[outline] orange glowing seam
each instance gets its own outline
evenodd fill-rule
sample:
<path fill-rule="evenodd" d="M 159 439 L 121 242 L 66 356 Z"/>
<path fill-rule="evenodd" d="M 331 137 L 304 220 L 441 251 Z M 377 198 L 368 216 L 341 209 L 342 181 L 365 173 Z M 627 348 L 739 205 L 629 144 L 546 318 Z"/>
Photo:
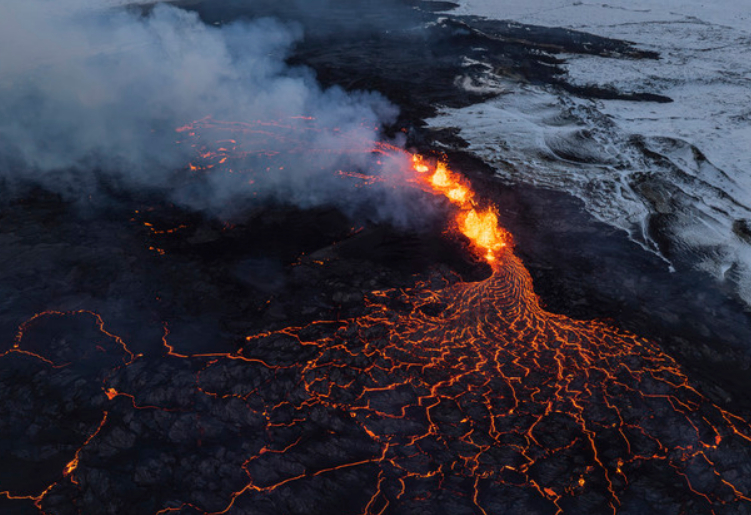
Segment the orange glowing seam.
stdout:
<path fill-rule="evenodd" d="M 76 451 L 74 457 L 64 468 L 62 473 L 63 477 L 67 477 L 73 484 L 77 485 L 78 483 L 73 474 L 80 462 L 80 454 L 83 449 L 100 433 L 106 422 L 108 417 L 108 412 L 104 411 L 102 419 L 94 432 L 88 436 L 86 440 Z M 34 506 L 43 514 L 47 513 L 42 508 L 42 502 L 49 493 L 58 483 L 54 482 L 48 486 L 37 496 L 29 495 L 15 495 L 8 491 L 4 491 L 0 492 L 0 496 L 4 497 L 9 500 L 28 501 L 33 501 Z"/>

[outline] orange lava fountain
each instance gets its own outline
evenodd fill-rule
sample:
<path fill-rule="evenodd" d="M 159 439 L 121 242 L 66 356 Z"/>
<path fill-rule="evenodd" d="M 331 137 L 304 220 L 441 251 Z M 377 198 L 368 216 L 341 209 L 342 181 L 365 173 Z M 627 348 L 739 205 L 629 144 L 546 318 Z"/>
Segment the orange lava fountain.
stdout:
<path fill-rule="evenodd" d="M 510 236 L 499 226 L 497 214 L 493 208 L 487 208 L 481 211 L 476 204 L 474 192 L 461 176 L 448 170 L 444 163 L 439 162 L 432 171 L 421 156 L 415 154 L 412 158 L 413 170 L 425 176 L 425 182 L 432 188 L 435 193 L 443 196 L 459 208 L 459 213 L 456 217 L 456 225 L 460 232 L 470 240 L 474 247 L 482 253 L 487 262 L 491 264 L 495 262 L 499 253 L 506 246 Z"/>

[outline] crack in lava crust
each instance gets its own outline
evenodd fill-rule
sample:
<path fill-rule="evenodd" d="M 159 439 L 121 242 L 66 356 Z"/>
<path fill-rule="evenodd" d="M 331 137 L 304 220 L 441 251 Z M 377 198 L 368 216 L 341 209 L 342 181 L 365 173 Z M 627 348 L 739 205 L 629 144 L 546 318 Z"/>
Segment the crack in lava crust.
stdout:
<path fill-rule="evenodd" d="M 325 321 L 248 336 L 246 346 L 236 353 L 187 355 L 165 330 L 161 362 L 168 363 L 176 377 L 189 371 L 193 378 L 178 399 L 136 388 L 154 358 L 131 353 L 121 339 L 106 331 L 101 318 L 94 314 L 98 329 L 122 357 L 97 379 L 102 417 L 56 481 L 36 496 L 2 492 L 6 498 L 31 500 L 44 513 L 59 513 L 60 495 L 85 506 L 97 465 L 94 453 L 98 445 L 105 450 L 118 423 L 138 414 L 153 433 L 174 417 L 194 412 L 199 444 L 190 451 L 199 453 L 203 441 L 226 439 L 226 432 L 209 435 L 211 423 L 200 420 L 229 421 L 239 428 L 232 438 L 253 440 L 224 459 L 240 473 L 219 498 L 204 502 L 192 490 L 169 494 L 152 513 L 255 513 L 263 501 L 289 489 L 304 497 L 313 488 L 356 500 L 343 511 L 362 514 L 435 512 L 439 505 L 455 513 L 599 513 L 635 510 L 634 503 L 670 486 L 674 512 L 733 513 L 749 509 L 751 480 L 714 464 L 751 445 L 750 424 L 707 400 L 693 388 L 675 361 L 650 342 L 597 321 L 579 321 L 544 311 L 533 290 L 531 277 L 510 246 L 472 231 L 467 236 L 493 269 L 491 277 L 476 283 L 452 282 L 437 274 L 407 290 L 374 291 L 366 301 L 366 313 L 352 319 Z M 417 159 L 413 162 L 418 183 L 457 205 L 456 228 L 461 231 L 468 212 L 487 213 L 476 206 L 471 190 L 457 195 L 455 185 L 423 180 L 432 169 Z M 1 359 L 36 359 L 53 374 L 67 370 L 54 358 L 24 348 L 25 332 L 56 313 L 39 315 L 21 327 L 16 344 Z M 299 360 L 265 356 L 259 349 L 285 347 Z M 343 492 L 336 488 L 341 477 L 355 481 L 356 488 Z M 493 226 L 492 235 L 508 237 L 502 229 Z M 57 490 L 58 501 L 47 502 Z"/>

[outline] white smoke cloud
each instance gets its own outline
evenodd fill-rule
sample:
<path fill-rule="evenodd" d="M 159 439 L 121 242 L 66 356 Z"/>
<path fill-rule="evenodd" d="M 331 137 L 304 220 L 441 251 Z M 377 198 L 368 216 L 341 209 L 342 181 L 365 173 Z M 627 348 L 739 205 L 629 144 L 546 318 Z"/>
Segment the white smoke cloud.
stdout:
<path fill-rule="evenodd" d="M 218 174 L 186 189 L 175 179 L 174 170 L 184 168 L 193 156 L 194 148 L 175 144 L 175 128 L 207 116 L 245 122 L 260 120 L 286 120 L 295 136 L 295 147 L 345 149 L 353 140 L 373 145 L 378 139 L 378 127 L 393 120 L 398 111 L 380 95 L 366 92 L 348 93 L 338 88 L 322 89 L 309 69 L 288 67 L 284 59 L 302 35 L 302 28 L 266 18 L 219 27 L 207 26 L 195 14 L 162 4 L 145 15 L 134 10 L 93 8 L 88 0 L 5 0 L 0 18 L 0 175 L 9 186 L 21 179 L 32 179 L 55 191 L 73 196 L 90 192 L 101 175 L 126 187 L 162 188 L 171 198 L 200 209 L 215 209 L 238 197 L 250 195 L 281 198 L 309 206 L 328 203 L 351 205 L 352 199 L 343 197 L 341 181 L 335 181 L 331 172 L 339 167 L 367 167 L 373 158 L 366 153 L 324 152 L 309 155 L 291 154 L 283 159 L 285 171 L 272 179 L 251 186 L 230 174 Z M 305 122 L 292 117 L 315 117 L 317 131 L 306 130 Z M 396 202 L 392 208 L 378 207 L 377 211 L 399 219 Z M 275 151 L 285 154 L 285 143 L 277 141 Z"/>

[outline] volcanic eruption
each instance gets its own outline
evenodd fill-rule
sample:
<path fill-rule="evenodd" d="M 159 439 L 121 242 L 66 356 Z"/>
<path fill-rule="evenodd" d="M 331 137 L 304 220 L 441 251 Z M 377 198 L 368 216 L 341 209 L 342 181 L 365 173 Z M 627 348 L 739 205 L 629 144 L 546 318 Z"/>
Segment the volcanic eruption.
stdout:
<path fill-rule="evenodd" d="M 536 513 L 633 513 L 657 491 L 688 512 L 736 513 L 750 506 L 748 478 L 716 468 L 715 461 L 746 450 L 751 442 L 751 425 L 708 400 L 694 388 L 678 364 L 655 344 L 599 321 L 579 321 L 543 310 L 524 264 L 514 255 L 512 237 L 498 223 L 495 207 L 476 193 L 470 182 L 439 159 L 410 155 L 386 143 L 366 151 L 391 165 L 402 164 L 399 184 L 445 200 L 446 237 L 460 238 L 491 271 L 482 281 L 466 282 L 452 274 L 435 272 L 406 288 L 370 291 L 354 315 L 250 334 L 238 351 L 189 353 L 164 325 L 161 354 L 137 354 L 93 312 L 44 312 L 21 325 L 13 347 L 1 356 L 7 367 L 26 367 L 53 376 L 81 368 L 76 389 L 92 392 L 91 409 L 99 412 L 56 478 L 36 491 L 3 491 L 7 500 L 28 501 L 44 513 L 65 513 L 72 504 L 87 513 L 97 510 L 97 470 L 125 460 L 138 470 L 150 459 L 138 449 L 159 447 L 161 427 L 188 423 L 182 446 L 199 456 L 232 433 L 235 439 L 224 459 L 223 484 L 209 497 L 199 490 L 212 473 L 189 467 L 195 490 L 180 487 L 166 494 L 152 489 L 139 509 L 154 513 L 263 513 L 283 509 L 301 513 L 408 513 L 445 507 L 452 512 L 492 513 L 514 508 Z M 235 144 L 250 126 L 205 120 L 177 130 L 198 137 L 202 127 L 232 127 L 235 137 L 217 140 L 214 150 L 199 149 L 201 164 L 187 166 L 186 173 L 228 173 L 249 151 L 234 155 L 227 144 Z M 50 350 L 36 343 L 65 319 L 90 327 L 91 341 L 72 354 L 63 343 Z M 339 178 L 368 188 L 394 177 L 339 171 Z M 132 433 L 133 457 L 118 453 L 117 438 L 137 421 L 138 431 Z M 107 356 L 104 368 L 85 371 L 94 354 Z M 293 509 L 292 498 L 305 503 Z"/>
<path fill-rule="evenodd" d="M 0 511 L 17 514 L 374 514 L 751 513 L 751 423 L 709 393 L 655 340 L 621 329 L 615 321 L 572 317 L 550 308 L 535 291 L 532 273 L 500 198 L 457 163 L 457 152 L 438 152 L 440 141 L 427 139 L 414 112 L 445 102 L 468 103 L 469 93 L 455 99 L 458 71 L 474 63 L 446 64 L 453 48 L 507 50 L 527 68 L 553 82 L 555 60 L 539 53 L 553 44 L 525 40 L 532 32 L 506 26 L 513 39 L 499 37 L 486 22 L 430 19 L 431 28 L 407 26 L 394 40 L 373 39 L 333 18 L 314 30 L 316 45 L 295 49 L 301 27 L 264 19 L 209 25 L 212 7 L 199 2 L 202 16 L 165 5 L 55 20 L 40 11 L 27 15 L 73 46 L 62 46 L 63 62 L 46 62 L 26 75 L 24 58 L 12 60 L 14 79 L 0 83 L 0 111 L 11 115 L 0 121 L 0 180 L 9 187 L 0 212 L 0 251 L 9 265 L 0 282 L 5 297 L 0 326 L 8 335 L 0 349 Z M 342 83 L 340 62 L 375 70 L 372 75 L 347 77 L 349 87 L 322 87 L 309 69 L 290 62 L 321 59 L 322 76 Z M 380 94 L 355 91 L 359 82 L 405 91 L 410 115 L 401 114 Z M 583 53 L 598 45 L 647 59 L 624 43 L 574 38 Z M 414 66 L 427 57 L 451 79 L 442 82 Z M 349 58 L 370 44 L 381 51 L 372 61 Z M 431 12 L 420 2 L 394 2 L 402 12 Z M 328 22 L 351 37 L 339 47 Z M 378 27 L 396 16 L 373 8 Z M 111 52 L 100 49 L 110 33 L 115 43 Z M 426 54 L 404 52 L 405 40 Z M 287 7 L 257 3 L 274 14 Z M 416 74 L 393 73 L 394 62 Z M 19 3 L 13 13 L 35 11 Z"/>

